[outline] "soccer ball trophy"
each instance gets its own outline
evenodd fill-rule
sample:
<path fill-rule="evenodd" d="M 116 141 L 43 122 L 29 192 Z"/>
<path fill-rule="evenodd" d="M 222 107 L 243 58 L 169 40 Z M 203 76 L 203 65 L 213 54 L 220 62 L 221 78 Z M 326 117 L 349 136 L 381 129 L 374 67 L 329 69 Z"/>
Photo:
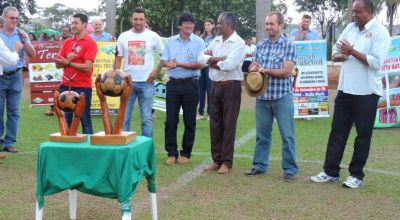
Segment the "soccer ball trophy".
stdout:
<path fill-rule="evenodd" d="M 58 121 L 60 133 L 55 133 L 50 135 L 50 140 L 60 142 L 81 142 L 87 139 L 87 135 L 81 134 L 77 134 L 77 130 L 79 126 L 81 116 L 85 108 L 85 97 L 83 93 L 79 94 L 73 91 L 65 91 L 60 94 L 58 91 L 55 91 L 54 98 L 54 110 L 56 114 Z M 72 123 L 70 127 L 68 127 L 65 117 L 64 112 L 74 112 L 74 117 Z"/>
<path fill-rule="evenodd" d="M 130 75 L 125 75 L 121 70 L 117 69 L 106 70 L 103 74 L 97 76 L 95 82 L 97 95 L 99 98 L 102 115 L 104 131 L 95 134 L 90 137 L 91 144 L 98 144 L 103 145 L 107 144 L 120 145 L 124 145 L 129 143 L 135 140 L 136 136 L 136 132 L 123 132 L 122 127 L 126 110 L 126 107 L 128 99 L 132 90 L 132 80 Z M 114 126 L 112 126 L 110 117 L 109 112 L 106 96 L 116 97 L 120 97 L 120 104 L 117 117 L 115 123 L 114 121 Z"/>

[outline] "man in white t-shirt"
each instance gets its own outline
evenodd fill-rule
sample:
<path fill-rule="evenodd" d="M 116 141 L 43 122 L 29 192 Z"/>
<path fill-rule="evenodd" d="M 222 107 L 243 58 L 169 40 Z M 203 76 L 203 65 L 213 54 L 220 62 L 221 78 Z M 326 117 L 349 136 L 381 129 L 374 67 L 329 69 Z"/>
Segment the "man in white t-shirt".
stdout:
<path fill-rule="evenodd" d="M 123 69 L 124 73 L 132 76 L 133 85 L 132 92 L 128 100 L 126 112 L 123 127 L 123 131 L 129 131 L 134 104 L 137 96 L 139 104 L 141 119 L 141 127 L 142 131 L 141 135 L 149 137 L 153 137 L 152 118 L 152 113 L 151 115 L 153 101 L 154 87 L 153 83 L 161 69 L 161 65 L 154 66 L 154 54 L 155 50 L 159 54 L 163 53 L 164 47 L 160 36 L 156 33 L 145 28 L 146 20 L 146 16 L 144 10 L 140 8 L 137 8 L 133 10 L 131 18 L 132 28 L 120 35 L 117 41 L 117 54 L 115 58 L 115 68 L 117 69 L 121 68 L 122 60 L 124 60 Z"/>
<path fill-rule="evenodd" d="M 246 73 L 247 72 L 248 72 L 249 67 L 252 61 L 254 53 L 256 49 L 256 47 L 253 43 L 252 37 L 251 36 L 247 36 L 245 40 L 245 57 L 243 61 L 242 68 L 242 72 Z"/>

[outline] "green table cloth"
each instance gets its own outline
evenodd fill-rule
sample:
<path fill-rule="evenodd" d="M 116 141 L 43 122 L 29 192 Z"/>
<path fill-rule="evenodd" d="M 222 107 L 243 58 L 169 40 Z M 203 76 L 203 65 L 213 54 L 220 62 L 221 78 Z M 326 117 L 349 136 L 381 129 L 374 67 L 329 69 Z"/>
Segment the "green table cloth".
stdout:
<path fill-rule="evenodd" d="M 127 145 L 118 146 L 106 145 L 91 145 L 89 140 L 82 143 L 48 142 L 43 143 L 39 146 L 37 166 L 37 201 L 40 209 L 42 209 L 44 204 L 44 196 L 51 195 L 68 189 L 75 190 L 92 195 L 117 199 L 121 206 L 121 212 L 131 212 L 131 198 L 135 193 L 144 175 L 147 180 L 148 188 L 149 192 L 156 193 L 156 181 L 155 177 L 156 167 L 156 163 L 153 139 L 141 136 L 138 136 L 135 141 Z"/>

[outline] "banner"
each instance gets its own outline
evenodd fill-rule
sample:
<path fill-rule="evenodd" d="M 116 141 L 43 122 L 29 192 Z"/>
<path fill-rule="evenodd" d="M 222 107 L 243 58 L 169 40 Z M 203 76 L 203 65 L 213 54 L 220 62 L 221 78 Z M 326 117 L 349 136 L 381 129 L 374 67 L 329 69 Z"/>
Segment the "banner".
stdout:
<path fill-rule="evenodd" d="M 28 60 L 29 77 L 30 87 L 30 93 L 31 97 L 30 99 L 31 105 L 49 105 L 54 103 L 54 91 L 58 91 L 61 81 L 63 73 L 63 69 L 57 69 L 53 60 L 58 52 L 61 46 L 61 42 L 33 42 L 32 44 L 36 51 L 35 57 Z"/>
<path fill-rule="evenodd" d="M 384 62 L 382 69 L 383 96 L 381 96 L 378 102 L 378 108 L 375 121 L 374 128 L 379 128 L 400 127 L 400 117 L 399 119 L 400 111 L 400 37 L 398 36 L 396 37 L 392 37 L 391 45 L 389 49 L 388 54 Z"/>
<path fill-rule="evenodd" d="M 98 47 L 98 52 L 94 64 L 94 68 L 92 76 L 92 97 L 91 110 L 91 114 L 96 115 L 101 115 L 101 111 L 100 102 L 96 93 L 95 80 L 97 75 L 102 73 L 107 70 L 113 68 L 114 59 L 115 55 L 114 54 L 115 52 L 116 42 L 96 42 Z M 120 102 L 120 97 L 111 97 L 107 96 L 107 102 L 110 114 L 117 114 Z"/>
<path fill-rule="evenodd" d="M 294 42 L 296 53 L 296 65 L 293 71 L 292 76 L 294 111 L 294 118 L 319 117 L 329 117 L 328 90 L 328 81 L 327 58 L 327 42 L 324 40 L 316 40 L 314 41 L 298 41 Z"/>

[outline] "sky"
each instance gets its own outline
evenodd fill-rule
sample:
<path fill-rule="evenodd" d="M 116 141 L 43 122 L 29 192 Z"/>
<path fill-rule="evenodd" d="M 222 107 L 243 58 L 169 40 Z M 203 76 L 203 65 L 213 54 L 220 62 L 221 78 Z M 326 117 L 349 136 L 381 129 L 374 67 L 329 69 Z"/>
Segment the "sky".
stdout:
<path fill-rule="evenodd" d="M 79 7 L 88 10 L 92 10 L 97 8 L 101 0 L 50 0 L 36 0 L 37 5 L 40 7 L 49 7 L 56 3 L 61 3 L 67 6 L 72 8 Z M 292 23 L 296 24 L 296 23 L 300 23 L 302 14 L 301 14 L 296 11 L 296 7 L 288 7 L 288 13 L 293 19 Z M 381 12 L 378 17 L 378 19 L 382 22 L 386 23 L 386 14 L 385 12 Z M 285 0 L 290 6 L 294 5 L 294 0 Z M 398 16 L 394 23 L 396 24 L 400 24 L 400 16 Z"/>

